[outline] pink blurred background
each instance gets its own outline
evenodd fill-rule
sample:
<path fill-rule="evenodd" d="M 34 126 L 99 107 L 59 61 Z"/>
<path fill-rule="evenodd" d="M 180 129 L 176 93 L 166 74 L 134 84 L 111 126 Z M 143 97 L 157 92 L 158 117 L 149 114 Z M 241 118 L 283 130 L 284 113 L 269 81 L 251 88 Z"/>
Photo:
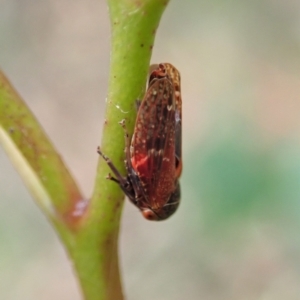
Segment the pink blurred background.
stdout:
<path fill-rule="evenodd" d="M 124 210 L 121 233 L 121 265 L 125 293 L 128 300 L 181 300 L 300 299 L 300 93 L 300 2 L 296 0 L 234 1 L 189 1 L 171 0 L 162 19 L 153 51 L 152 63 L 171 62 L 181 71 L 183 100 L 183 133 L 184 169 L 182 179 L 182 203 L 180 209 L 170 220 L 160 223 L 147 222 L 127 200 Z M 98 156 L 95 150 L 101 138 L 109 65 L 110 29 L 106 2 L 93 0 L 77 1 L 0 0 L 0 66 L 35 114 L 59 151 L 86 195 L 91 195 Z M 0 300 L 49 300 L 82 299 L 69 261 L 56 235 L 31 198 L 1 147 L 0 150 Z"/>

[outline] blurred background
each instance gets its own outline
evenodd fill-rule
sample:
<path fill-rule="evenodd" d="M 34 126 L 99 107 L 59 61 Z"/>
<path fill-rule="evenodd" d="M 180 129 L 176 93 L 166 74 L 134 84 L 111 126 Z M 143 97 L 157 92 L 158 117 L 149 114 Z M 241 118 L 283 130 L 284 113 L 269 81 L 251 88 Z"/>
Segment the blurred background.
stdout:
<path fill-rule="evenodd" d="M 182 205 L 173 217 L 162 223 L 146 222 L 135 208 L 127 200 L 122 220 L 120 252 L 125 294 L 128 300 L 188 300 L 300 299 L 300 0 L 207 1 L 199 0 L 190 1 L 172 0 L 162 19 L 153 52 L 152 62 L 171 62 L 181 71 L 183 100 L 183 134 L 184 168 L 181 181 L 182 191 Z M 101 137 L 109 67 L 110 29 L 106 2 L 102 0 L 73 1 L 69 0 L 0 0 L 0 66 L 40 121 L 87 196 L 92 192 L 98 155 L 95 150 Z M 45 218 L 34 203 L 4 152 L 0 149 L 0 299 L 11 300 L 80 300 L 80 292 L 68 258 L 57 237 Z"/>

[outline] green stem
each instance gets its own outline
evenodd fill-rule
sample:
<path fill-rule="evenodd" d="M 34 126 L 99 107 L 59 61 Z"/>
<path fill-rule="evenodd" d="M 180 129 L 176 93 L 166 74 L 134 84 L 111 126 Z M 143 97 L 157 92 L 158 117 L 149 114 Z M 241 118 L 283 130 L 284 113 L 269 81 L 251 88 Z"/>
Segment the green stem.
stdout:
<path fill-rule="evenodd" d="M 89 205 L 83 198 L 75 182 L 55 149 L 31 112 L 3 75 L 0 72 L 0 141 L 17 169 L 34 198 L 55 227 L 73 262 L 84 295 L 86 300 L 122 300 L 123 296 L 118 261 L 118 239 L 121 213 L 124 195 L 118 185 L 105 179 L 110 170 L 101 158 L 98 164 L 94 190 Z M 131 135 L 136 115 L 135 101 L 142 98 L 144 93 L 147 74 L 156 31 L 162 14 L 168 2 L 167 0 L 108 0 L 112 31 L 112 46 L 108 96 L 101 148 L 104 153 L 111 158 L 117 168 L 124 172 L 124 133 L 118 122 L 125 118 L 127 129 Z"/>
<path fill-rule="evenodd" d="M 142 98 L 145 88 L 146 80 L 156 31 L 162 14 L 168 1 L 154 0 L 135 1 L 131 0 L 108 0 L 112 31 L 112 41 L 111 64 L 106 112 L 101 147 L 102 151 L 113 161 L 117 168 L 124 171 L 124 133 L 118 122 L 125 118 L 128 131 L 132 133 L 136 115 L 135 101 Z M 106 176 L 110 171 L 105 162 L 99 158 L 95 187 L 87 214 L 86 221 L 83 225 L 77 240 L 77 245 L 73 252 L 76 268 L 78 272 L 86 299 L 93 300 L 103 299 L 122 300 L 123 296 L 118 265 L 118 241 L 119 227 L 124 195 L 118 186 L 113 182 L 106 180 Z M 85 252 L 85 256 L 81 256 L 81 252 Z"/>
<path fill-rule="evenodd" d="M 75 182 L 63 162 L 61 158 L 49 140 L 47 136 L 32 113 L 2 73 L 0 71 L 0 142 L 10 158 L 37 203 L 61 234 L 65 236 L 67 232 L 76 228 L 78 220 L 72 213 L 78 202 L 82 200 L 81 194 Z"/>

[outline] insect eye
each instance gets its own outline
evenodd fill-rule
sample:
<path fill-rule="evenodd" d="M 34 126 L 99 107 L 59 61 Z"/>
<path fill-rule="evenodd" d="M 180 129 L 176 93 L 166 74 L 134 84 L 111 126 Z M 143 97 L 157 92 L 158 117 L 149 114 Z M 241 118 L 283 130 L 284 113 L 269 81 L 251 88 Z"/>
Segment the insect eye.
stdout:
<path fill-rule="evenodd" d="M 165 68 L 164 64 L 160 63 L 159 65 L 159 69 L 164 73 L 166 73 L 166 66 Z"/>
<path fill-rule="evenodd" d="M 155 221 L 158 220 L 158 216 L 151 210 L 149 209 L 146 209 L 142 210 L 142 213 L 145 219 L 146 218 L 147 220 L 151 220 Z"/>

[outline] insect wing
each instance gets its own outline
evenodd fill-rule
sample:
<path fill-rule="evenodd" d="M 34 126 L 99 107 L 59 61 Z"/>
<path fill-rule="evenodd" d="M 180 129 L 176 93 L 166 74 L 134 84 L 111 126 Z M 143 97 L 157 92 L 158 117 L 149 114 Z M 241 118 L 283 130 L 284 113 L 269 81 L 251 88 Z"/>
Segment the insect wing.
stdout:
<path fill-rule="evenodd" d="M 177 109 L 175 112 L 175 155 L 176 155 L 175 159 L 176 173 L 175 177 L 178 178 L 180 177 L 182 169 L 182 131 L 181 120 L 179 117 L 179 112 Z"/>
<path fill-rule="evenodd" d="M 172 83 L 174 91 L 175 103 L 175 144 L 176 162 L 175 160 L 176 167 L 176 171 L 174 175 L 177 179 L 180 177 L 182 169 L 182 109 L 182 104 L 180 82 L 181 81 L 179 72 L 171 63 L 161 63 L 157 65 L 152 65 L 150 68 L 150 73 L 148 83 L 149 81 L 149 88 L 158 78 L 168 78 Z"/>
<path fill-rule="evenodd" d="M 180 177 L 182 169 L 182 109 L 181 86 L 180 72 L 171 64 L 167 63 L 166 63 L 160 65 L 163 65 L 166 73 L 167 75 L 171 80 L 174 88 L 175 106 L 175 142 L 176 164 L 176 173 L 175 177 L 178 179 Z"/>
<path fill-rule="evenodd" d="M 153 209 L 157 209 L 161 207 L 168 201 L 170 196 L 175 189 L 175 183 L 174 179 L 175 169 L 175 115 L 176 109 L 175 104 L 174 91 L 172 83 L 168 78 L 160 78 L 153 81 L 146 94 L 144 99 L 140 105 L 136 122 L 134 135 L 131 144 L 131 164 L 141 181 L 144 193 L 144 198 L 148 200 L 149 204 Z"/>

